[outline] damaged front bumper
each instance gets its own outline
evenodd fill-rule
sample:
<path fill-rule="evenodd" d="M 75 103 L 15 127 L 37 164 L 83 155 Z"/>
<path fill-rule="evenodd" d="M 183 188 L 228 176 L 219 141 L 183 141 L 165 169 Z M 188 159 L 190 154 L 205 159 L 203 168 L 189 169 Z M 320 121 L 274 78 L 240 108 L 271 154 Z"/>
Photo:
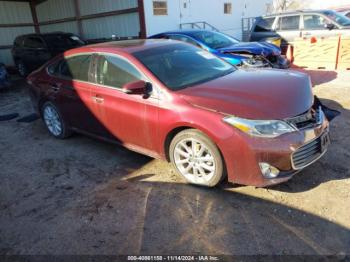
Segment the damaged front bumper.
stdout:
<path fill-rule="evenodd" d="M 341 113 L 329 108 L 322 104 L 319 99 L 315 97 L 314 104 L 311 109 L 303 114 L 284 120 L 294 126 L 298 131 L 285 134 L 279 137 L 273 139 L 259 138 L 247 135 L 243 135 L 238 138 L 235 136 L 222 142 L 226 146 L 223 152 L 228 172 L 228 180 L 233 183 L 263 187 L 281 183 L 291 179 L 294 175 L 315 162 L 323 156 L 326 152 L 330 143 L 329 128 L 329 121 Z M 240 150 L 236 150 L 237 143 L 241 144 Z M 243 140 L 238 143 L 236 139 Z M 242 161 L 242 155 L 245 155 Z"/>

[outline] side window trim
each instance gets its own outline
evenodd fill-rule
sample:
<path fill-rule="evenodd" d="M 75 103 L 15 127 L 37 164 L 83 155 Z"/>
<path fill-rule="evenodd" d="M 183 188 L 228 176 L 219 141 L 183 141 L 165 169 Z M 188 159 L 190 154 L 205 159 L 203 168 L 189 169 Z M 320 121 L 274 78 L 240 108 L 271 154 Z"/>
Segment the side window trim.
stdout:
<path fill-rule="evenodd" d="M 153 90 L 151 96 L 151 97 L 156 98 L 158 97 L 159 92 L 160 92 L 158 87 L 141 71 L 131 62 L 124 58 L 116 54 L 115 54 L 100 52 L 94 53 L 96 52 L 89 52 L 87 53 L 82 53 L 71 55 L 66 57 L 62 57 L 46 68 L 46 73 L 52 77 L 54 77 L 60 79 L 80 82 L 92 84 L 98 87 L 103 87 L 108 88 L 122 92 L 122 88 L 118 88 L 97 83 L 97 75 L 98 61 L 100 56 L 103 55 L 107 55 L 116 57 L 122 59 L 127 62 L 135 68 L 142 76 L 147 82 L 152 83 Z M 55 75 L 50 73 L 49 71 L 49 67 L 59 63 L 64 59 L 68 59 L 77 56 L 81 56 L 83 55 L 89 55 L 91 56 L 90 67 L 89 69 L 90 73 L 88 77 L 89 78 L 89 82 L 83 81 L 81 80 L 68 78 L 61 75 Z"/>
<path fill-rule="evenodd" d="M 160 91 L 158 87 L 141 71 L 136 67 L 136 65 L 123 57 L 116 54 L 107 53 L 101 52 L 97 52 L 99 53 L 94 53 L 92 54 L 96 57 L 92 59 L 94 59 L 96 63 L 95 67 L 93 71 L 95 75 L 95 81 L 91 84 L 95 85 L 100 88 L 107 88 L 111 89 L 124 93 L 121 87 L 115 87 L 101 84 L 97 83 L 98 63 L 100 57 L 105 55 L 109 56 L 116 57 L 125 61 L 135 68 L 145 80 L 147 82 L 151 83 L 153 89 L 150 97 L 158 99 Z"/>
<path fill-rule="evenodd" d="M 105 87 L 120 91 L 122 92 L 122 87 L 118 87 L 102 84 L 101 84 L 97 82 L 98 64 L 99 60 L 105 56 L 109 56 L 118 58 L 119 59 L 123 60 L 132 66 L 147 82 L 151 82 L 148 77 L 146 77 L 144 73 L 139 70 L 134 64 L 123 57 L 120 56 L 116 54 L 104 53 L 96 53 L 96 63 L 97 61 L 95 68 L 95 80 L 94 84 L 99 85 L 97 86 Z"/>

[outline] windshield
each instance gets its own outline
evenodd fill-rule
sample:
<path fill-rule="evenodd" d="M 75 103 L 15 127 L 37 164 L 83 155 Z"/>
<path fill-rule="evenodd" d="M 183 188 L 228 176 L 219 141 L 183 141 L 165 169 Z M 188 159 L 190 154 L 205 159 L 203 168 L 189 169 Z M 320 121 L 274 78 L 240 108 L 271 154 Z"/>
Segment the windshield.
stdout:
<path fill-rule="evenodd" d="M 145 50 L 136 52 L 133 55 L 142 63 L 163 83 L 170 89 L 175 91 L 181 89 L 211 80 L 230 73 L 234 71 L 235 67 L 207 52 L 196 47 L 184 44 L 168 44 L 168 45 Z"/>
<path fill-rule="evenodd" d="M 44 36 L 45 39 L 50 47 L 55 48 L 63 48 L 78 47 L 84 45 L 84 42 L 78 37 L 74 35 L 66 34 L 59 34 L 57 35 L 48 35 Z"/>
<path fill-rule="evenodd" d="M 236 39 L 232 37 L 217 32 L 201 31 L 193 34 L 193 37 L 202 42 L 209 47 L 213 49 L 217 49 L 231 46 L 236 44 L 240 42 Z"/>
<path fill-rule="evenodd" d="M 323 14 L 327 16 L 330 19 L 334 21 L 340 25 L 343 26 L 349 26 L 350 24 L 350 19 L 347 17 L 341 14 L 334 11 L 328 10 L 326 11 L 324 11 Z"/>

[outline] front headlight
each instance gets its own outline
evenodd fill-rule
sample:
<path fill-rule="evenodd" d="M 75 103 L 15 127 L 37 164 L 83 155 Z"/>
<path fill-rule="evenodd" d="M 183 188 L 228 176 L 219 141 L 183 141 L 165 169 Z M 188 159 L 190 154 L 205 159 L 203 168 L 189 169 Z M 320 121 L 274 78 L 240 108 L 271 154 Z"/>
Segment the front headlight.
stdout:
<path fill-rule="evenodd" d="M 283 121 L 279 120 L 250 120 L 232 116 L 228 116 L 223 119 L 223 121 L 233 126 L 250 135 L 255 136 L 261 137 L 272 138 L 279 136 L 283 134 L 293 132 L 297 130 L 287 123 Z"/>

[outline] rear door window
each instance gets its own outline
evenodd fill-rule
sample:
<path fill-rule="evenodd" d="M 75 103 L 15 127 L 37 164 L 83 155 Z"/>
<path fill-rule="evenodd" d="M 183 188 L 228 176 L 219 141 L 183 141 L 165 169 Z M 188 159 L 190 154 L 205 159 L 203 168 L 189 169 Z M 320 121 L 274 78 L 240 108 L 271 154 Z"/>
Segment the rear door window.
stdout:
<path fill-rule="evenodd" d="M 262 18 L 258 20 L 255 26 L 254 31 L 255 32 L 268 32 L 272 31 L 272 27 L 275 19 L 275 17 L 271 17 L 269 18 Z"/>
<path fill-rule="evenodd" d="M 284 31 L 295 30 L 299 30 L 300 20 L 300 16 L 298 15 L 296 16 L 288 16 L 280 17 L 279 20 L 278 26 L 278 30 Z"/>
<path fill-rule="evenodd" d="M 48 68 L 48 72 L 53 75 L 56 76 L 65 78 L 70 79 L 78 80 L 88 82 L 89 80 L 89 71 L 91 59 L 91 55 L 78 55 L 80 56 L 75 56 L 70 58 L 66 58 L 59 61 L 59 62 L 52 65 Z"/>
<path fill-rule="evenodd" d="M 319 15 L 304 15 L 303 17 L 304 25 L 304 29 L 310 30 L 325 29 L 324 25 L 327 23 L 327 20 L 323 17 Z"/>

